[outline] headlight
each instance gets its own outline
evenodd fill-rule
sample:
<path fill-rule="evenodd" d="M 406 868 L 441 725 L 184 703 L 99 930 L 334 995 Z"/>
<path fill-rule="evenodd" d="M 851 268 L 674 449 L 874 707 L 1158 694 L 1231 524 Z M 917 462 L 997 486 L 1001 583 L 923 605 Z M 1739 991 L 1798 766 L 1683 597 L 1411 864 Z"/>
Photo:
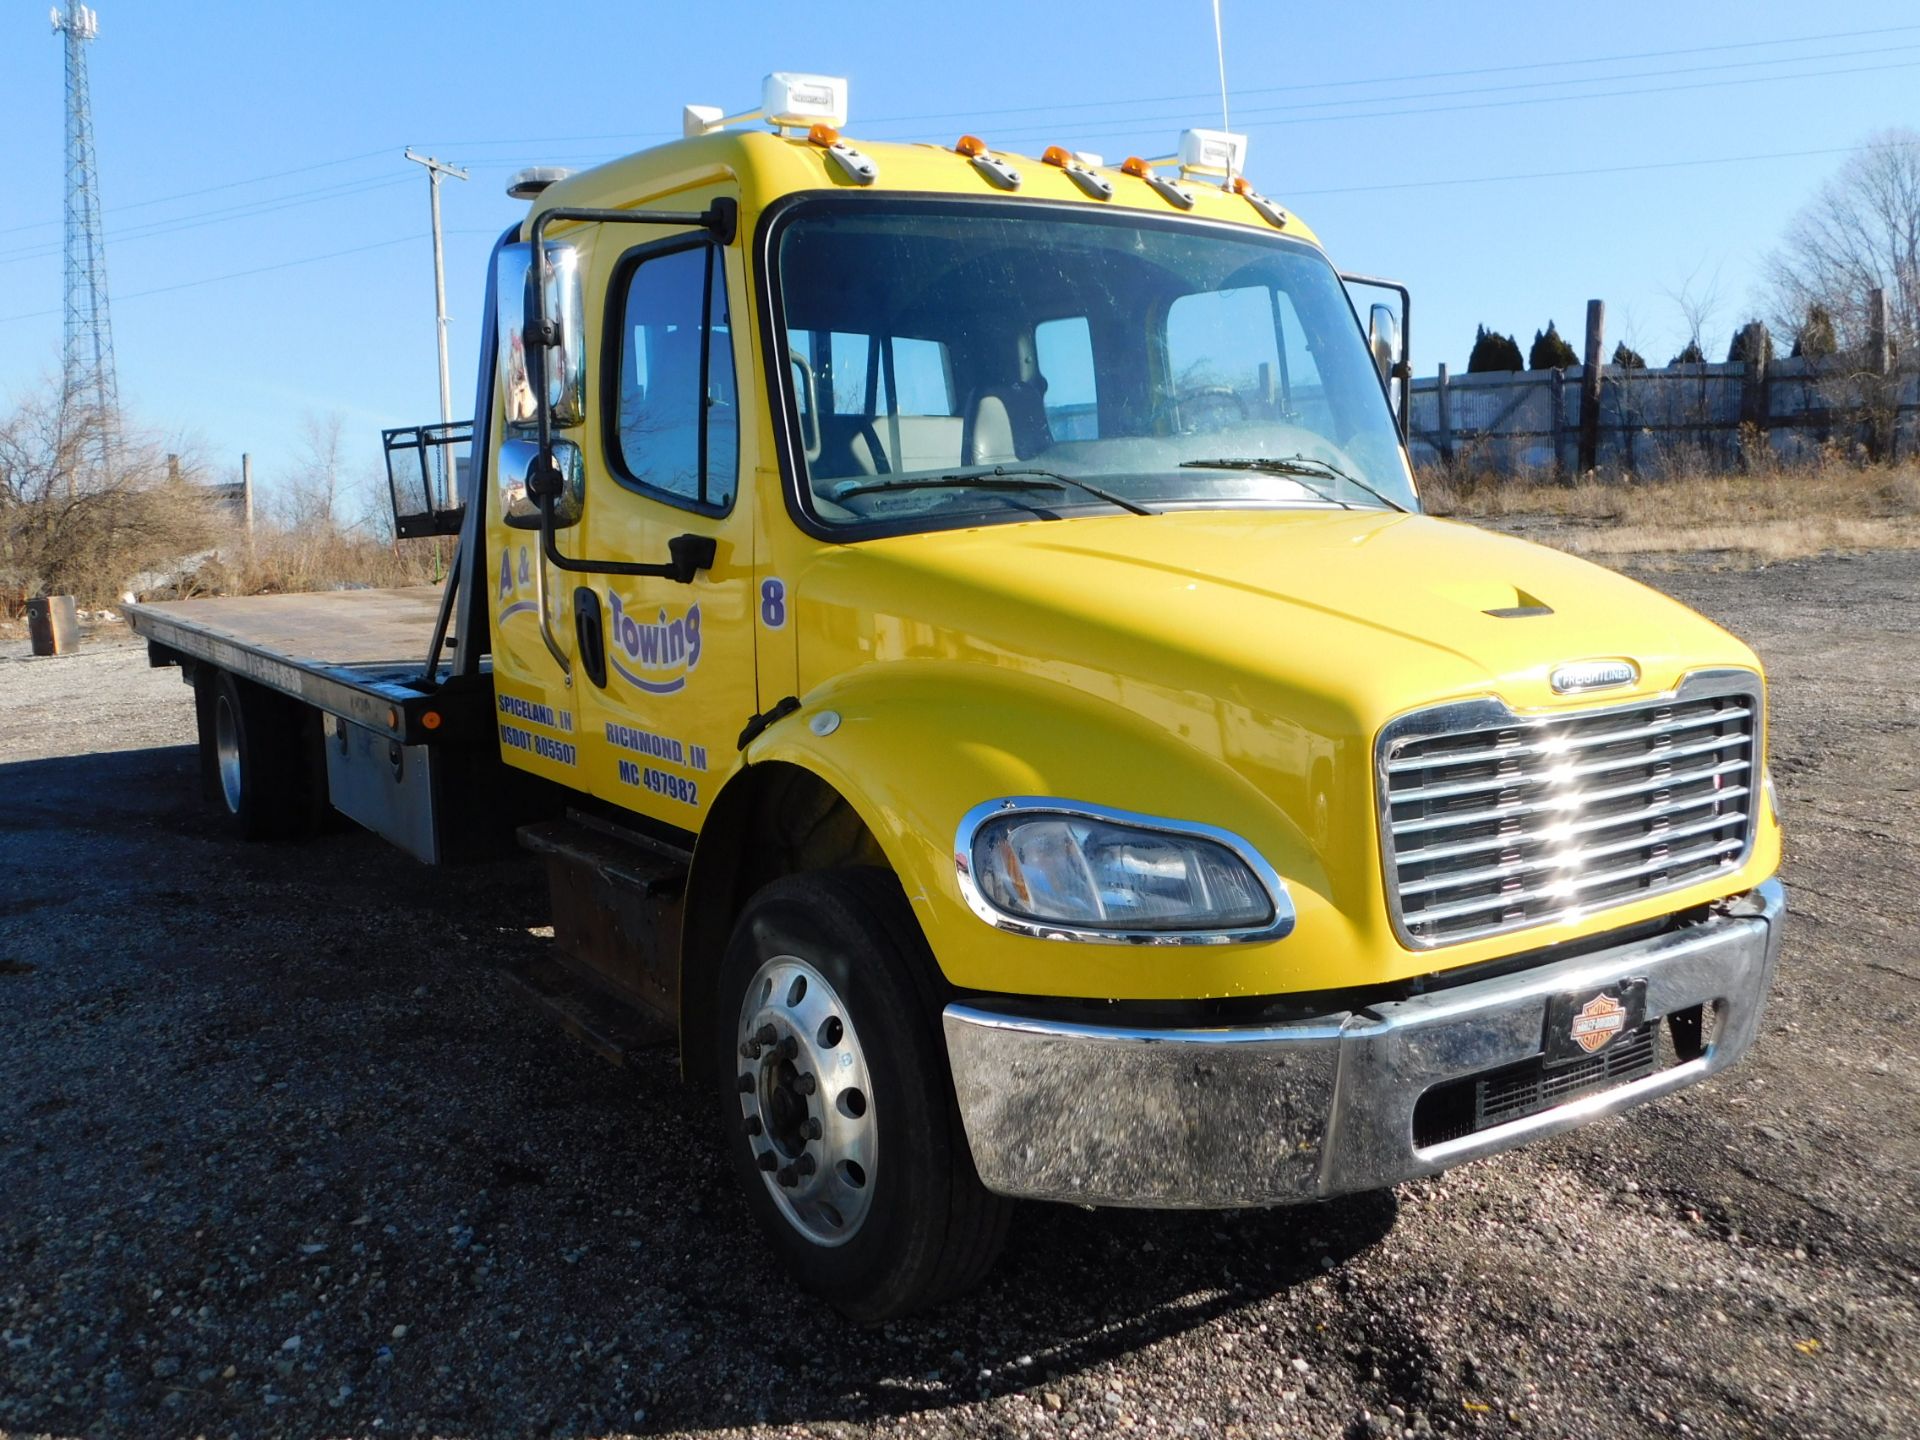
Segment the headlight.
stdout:
<path fill-rule="evenodd" d="M 981 917 L 1004 928 L 1063 938 L 1149 943 L 1203 943 L 1278 937 L 1290 931 L 1294 915 L 1284 885 L 1254 850 L 1238 837 L 1209 827 L 1035 797 L 1018 797 L 978 806 L 962 824 L 955 855 L 964 893 Z"/>

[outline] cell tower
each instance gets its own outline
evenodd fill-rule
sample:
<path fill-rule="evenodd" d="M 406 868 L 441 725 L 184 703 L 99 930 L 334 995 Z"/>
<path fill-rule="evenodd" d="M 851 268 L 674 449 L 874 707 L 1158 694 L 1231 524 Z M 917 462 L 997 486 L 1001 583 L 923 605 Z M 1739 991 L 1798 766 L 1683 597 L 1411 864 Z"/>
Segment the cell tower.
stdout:
<path fill-rule="evenodd" d="M 103 473 L 110 467 L 114 436 L 118 426 L 117 383 L 96 170 L 85 46 L 98 35 L 97 12 L 81 4 L 51 11 L 52 29 L 64 37 L 67 109 L 66 126 L 65 281 L 62 415 L 65 426 L 81 425 L 90 418 Z"/>

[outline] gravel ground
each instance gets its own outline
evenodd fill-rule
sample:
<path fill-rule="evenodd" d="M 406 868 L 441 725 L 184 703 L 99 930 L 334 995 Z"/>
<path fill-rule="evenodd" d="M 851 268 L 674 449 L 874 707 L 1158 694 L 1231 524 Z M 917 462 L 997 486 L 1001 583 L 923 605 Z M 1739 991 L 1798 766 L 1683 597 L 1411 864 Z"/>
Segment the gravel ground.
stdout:
<path fill-rule="evenodd" d="M 355 832 L 292 848 L 227 843 L 195 807 L 189 691 L 124 641 L 38 662 L 0 642 L 0 1433 L 82 1435 L 669 1433 L 1167 1435 L 1920 1435 L 1919 939 L 1911 918 L 1920 901 L 1920 554 L 1800 561 L 1740 574 L 1662 574 L 1657 582 L 1757 643 L 1775 682 L 1774 758 L 1789 821 L 1792 918 L 1781 976 L 1757 1054 L 1722 1081 L 1546 1144 L 1383 1194 L 1301 1210 L 1192 1216 L 1024 1208 L 1002 1265 L 983 1290 L 932 1318 L 859 1332 L 792 1291 L 752 1231 L 710 1134 L 707 1101 L 680 1088 L 665 1047 L 613 1070 L 521 1006 L 496 967 L 542 948 L 543 891 L 516 865 L 431 873 Z"/>

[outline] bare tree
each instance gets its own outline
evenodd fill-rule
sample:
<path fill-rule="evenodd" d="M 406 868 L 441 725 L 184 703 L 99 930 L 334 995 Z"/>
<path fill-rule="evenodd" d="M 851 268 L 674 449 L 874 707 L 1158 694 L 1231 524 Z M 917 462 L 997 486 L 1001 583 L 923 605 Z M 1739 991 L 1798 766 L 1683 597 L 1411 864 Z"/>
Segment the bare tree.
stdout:
<path fill-rule="evenodd" d="M 1831 319 L 1841 351 L 1858 349 L 1868 343 L 1868 292 L 1882 288 L 1889 299 L 1891 339 L 1903 351 L 1920 341 L 1920 132 L 1905 127 L 1877 132 L 1838 169 L 1797 216 L 1766 264 L 1767 298 L 1780 334 L 1797 335 L 1816 306 Z"/>
<path fill-rule="evenodd" d="M 323 416 L 310 413 L 303 418 L 299 448 L 290 469 L 283 475 L 274 506 L 277 518 L 287 529 L 330 531 L 339 527 L 343 480 L 343 417 L 336 411 Z"/>
<path fill-rule="evenodd" d="M 10 610 L 35 593 L 74 593 L 89 601 L 115 599 L 136 573 L 165 565 L 211 546 L 220 521 L 205 489 L 193 483 L 198 470 L 191 460 L 168 454 L 149 438 L 116 426 L 110 465 L 99 465 L 99 416 L 62 410 L 55 389 L 50 385 L 0 416 L 0 609 Z"/>

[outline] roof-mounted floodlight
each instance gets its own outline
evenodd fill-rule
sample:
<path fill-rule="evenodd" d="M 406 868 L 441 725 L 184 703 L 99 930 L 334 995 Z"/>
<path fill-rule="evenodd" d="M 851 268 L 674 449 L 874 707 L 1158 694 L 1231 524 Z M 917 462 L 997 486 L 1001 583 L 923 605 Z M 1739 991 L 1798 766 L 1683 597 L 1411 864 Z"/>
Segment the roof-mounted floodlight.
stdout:
<path fill-rule="evenodd" d="M 712 133 L 733 124 L 763 119 L 779 130 L 807 129 L 822 123 L 837 130 L 845 126 L 848 112 L 848 82 L 845 78 L 790 72 L 776 72 L 764 77 L 761 109 L 727 116 L 717 107 L 689 105 L 683 108 L 683 135 L 690 137 Z"/>
<path fill-rule="evenodd" d="M 1227 179 L 1244 174 L 1248 140 L 1245 134 L 1216 130 L 1191 128 L 1182 132 L 1177 155 L 1178 164 L 1183 175 L 1194 174 L 1217 176 Z"/>
<path fill-rule="evenodd" d="M 535 198 L 552 185 L 570 176 L 574 172 L 566 167 L 550 166 L 534 166 L 521 169 L 509 178 L 507 192 L 510 198 L 528 200 Z"/>

